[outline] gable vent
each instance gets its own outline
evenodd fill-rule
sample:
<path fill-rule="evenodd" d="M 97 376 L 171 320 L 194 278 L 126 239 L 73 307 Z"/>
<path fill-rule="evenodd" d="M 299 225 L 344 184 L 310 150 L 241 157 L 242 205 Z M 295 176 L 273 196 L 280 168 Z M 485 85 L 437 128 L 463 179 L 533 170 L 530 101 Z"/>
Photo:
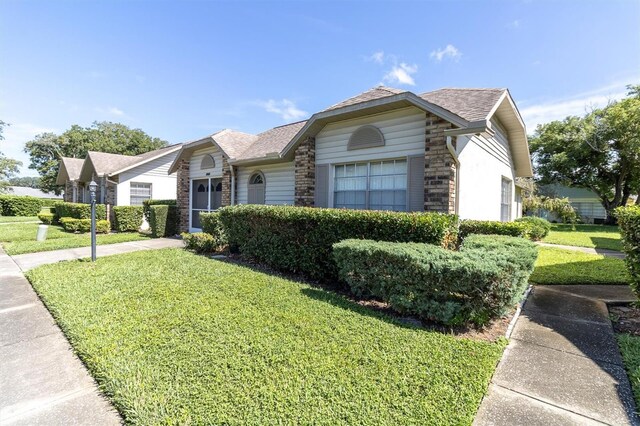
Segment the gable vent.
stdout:
<path fill-rule="evenodd" d="M 384 137 L 381 131 L 377 127 L 370 125 L 366 125 L 359 128 L 353 132 L 349 140 L 347 148 L 349 150 L 368 148 L 381 146 L 385 145 Z"/>
<path fill-rule="evenodd" d="M 215 167 L 215 161 L 212 155 L 208 154 L 206 154 L 203 158 L 201 162 L 201 167 L 200 165 L 201 170 L 210 169 L 216 168 Z"/>

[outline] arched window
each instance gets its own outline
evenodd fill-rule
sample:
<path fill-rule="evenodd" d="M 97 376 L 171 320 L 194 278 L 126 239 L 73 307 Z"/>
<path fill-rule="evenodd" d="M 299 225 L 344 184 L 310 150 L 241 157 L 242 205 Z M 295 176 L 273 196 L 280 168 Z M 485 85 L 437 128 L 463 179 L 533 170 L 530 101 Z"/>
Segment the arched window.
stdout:
<path fill-rule="evenodd" d="M 209 154 L 206 154 L 202 159 L 200 168 L 203 170 L 206 169 L 210 169 L 215 168 L 215 161 L 213 155 Z"/>
<path fill-rule="evenodd" d="M 200 183 L 197 189 L 197 192 L 206 192 L 207 189 L 206 189 L 205 185 L 201 184 Z"/>
<path fill-rule="evenodd" d="M 255 172 L 250 176 L 248 184 L 248 204 L 265 204 L 265 190 L 266 182 L 263 173 L 258 171 L 259 172 Z"/>
<path fill-rule="evenodd" d="M 383 134 L 377 127 L 370 125 L 364 125 L 353 132 L 348 142 L 347 150 L 350 150 L 384 146 L 385 142 Z"/>

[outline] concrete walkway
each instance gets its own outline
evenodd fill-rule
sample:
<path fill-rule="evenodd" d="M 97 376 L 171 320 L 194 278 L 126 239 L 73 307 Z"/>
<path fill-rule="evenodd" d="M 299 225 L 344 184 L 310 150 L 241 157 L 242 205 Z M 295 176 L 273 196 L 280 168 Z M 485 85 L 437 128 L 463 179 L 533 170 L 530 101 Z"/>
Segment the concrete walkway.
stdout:
<path fill-rule="evenodd" d="M 617 251 L 608 249 L 592 248 L 586 247 L 581 247 L 565 245 L 553 244 L 541 242 L 537 242 L 535 243 L 541 246 L 550 247 L 568 250 L 578 251 L 589 254 L 602 255 L 622 259 L 626 256 L 624 252 Z"/>
<path fill-rule="evenodd" d="M 594 425 L 598 424 L 621 425 L 640 425 L 631 390 L 608 315 L 607 303 L 625 303 L 637 300 L 627 286 L 536 286 L 530 295 L 515 326 L 510 342 L 495 372 L 487 395 L 484 399 L 475 420 L 474 425 Z"/>
<path fill-rule="evenodd" d="M 26 254 L 12 256 L 13 260 L 23 272 L 45 264 L 57 263 L 57 262 L 91 257 L 91 247 L 77 248 Z M 104 245 L 97 245 L 97 257 L 100 257 L 143 250 L 183 247 L 182 239 L 166 238 L 144 240 Z"/>
<path fill-rule="evenodd" d="M 120 417 L 105 399 L 100 394 L 95 383 L 80 360 L 75 355 L 65 337 L 24 276 L 16 263 L 0 248 L 0 425 L 117 425 L 121 423 Z"/>

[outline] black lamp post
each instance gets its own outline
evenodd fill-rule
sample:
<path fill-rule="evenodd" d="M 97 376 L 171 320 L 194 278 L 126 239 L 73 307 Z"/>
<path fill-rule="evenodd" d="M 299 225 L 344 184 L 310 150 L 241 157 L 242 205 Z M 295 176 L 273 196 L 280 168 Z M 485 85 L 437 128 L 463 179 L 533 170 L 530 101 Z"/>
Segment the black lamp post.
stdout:
<path fill-rule="evenodd" d="M 91 208 L 91 259 L 94 263 L 96 259 L 96 221 L 95 212 L 97 184 L 92 180 L 89 185 L 90 196 Z"/>

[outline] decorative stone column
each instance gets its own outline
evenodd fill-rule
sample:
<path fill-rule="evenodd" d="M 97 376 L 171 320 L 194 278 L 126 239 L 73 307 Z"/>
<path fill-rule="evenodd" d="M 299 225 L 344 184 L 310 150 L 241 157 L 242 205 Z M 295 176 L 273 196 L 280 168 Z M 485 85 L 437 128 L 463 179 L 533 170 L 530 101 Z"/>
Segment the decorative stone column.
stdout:
<path fill-rule="evenodd" d="M 107 217 L 113 224 L 115 219 L 113 208 L 117 202 L 117 185 L 114 183 L 108 181 L 105 176 L 105 185 L 106 189 L 105 194 L 105 201 L 107 213 Z"/>
<path fill-rule="evenodd" d="M 228 158 L 223 157 L 222 166 L 222 185 L 221 202 L 221 206 L 231 206 L 231 167 L 227 159 Z"/>
<path fill-rule="evenodd" d="M 181 160 L 178 167 L 176 183 L 177 187 L 176 194 L 176 198 L 179 220 L 178 228 L 179 232 L 189 232 L 189 217 L 190 213 L 189 208 L 189 186 L 190 184 L 189 177 L 190 164 L 188 160 Z"/>
<path fill-rule="evenodd" d="M 78 185 L 77 184 L 76 182 L 73 182 L 69 180 L 68 179 L 65 183 L 64 193 L 63 197 L 63 201 L 68 202 L 75 202 L 75 200 L 73 200 L 73 194 L 74 186 Z"/>
<path fill-rule="evenodd" d="M 446 145 L 446 138 L 444 134 L 444 130 L 452 128 L 452 124 L 447 121 L 432 114 L 428 114 L 426 122 L 425 155 L 425 175 L 424 179 L 425 193 L 425 211 L 448 213 L 455 213 L 455 191 L 456 165 Z"/>
<path fill-rule="evenodd" d="M 295 183 L 295 195 L 294 202 L 296 206 L 314 207 L 315 183 L 315 138 L 309 137 L 299 144 L 295 151 L 294 167 Z"/>

